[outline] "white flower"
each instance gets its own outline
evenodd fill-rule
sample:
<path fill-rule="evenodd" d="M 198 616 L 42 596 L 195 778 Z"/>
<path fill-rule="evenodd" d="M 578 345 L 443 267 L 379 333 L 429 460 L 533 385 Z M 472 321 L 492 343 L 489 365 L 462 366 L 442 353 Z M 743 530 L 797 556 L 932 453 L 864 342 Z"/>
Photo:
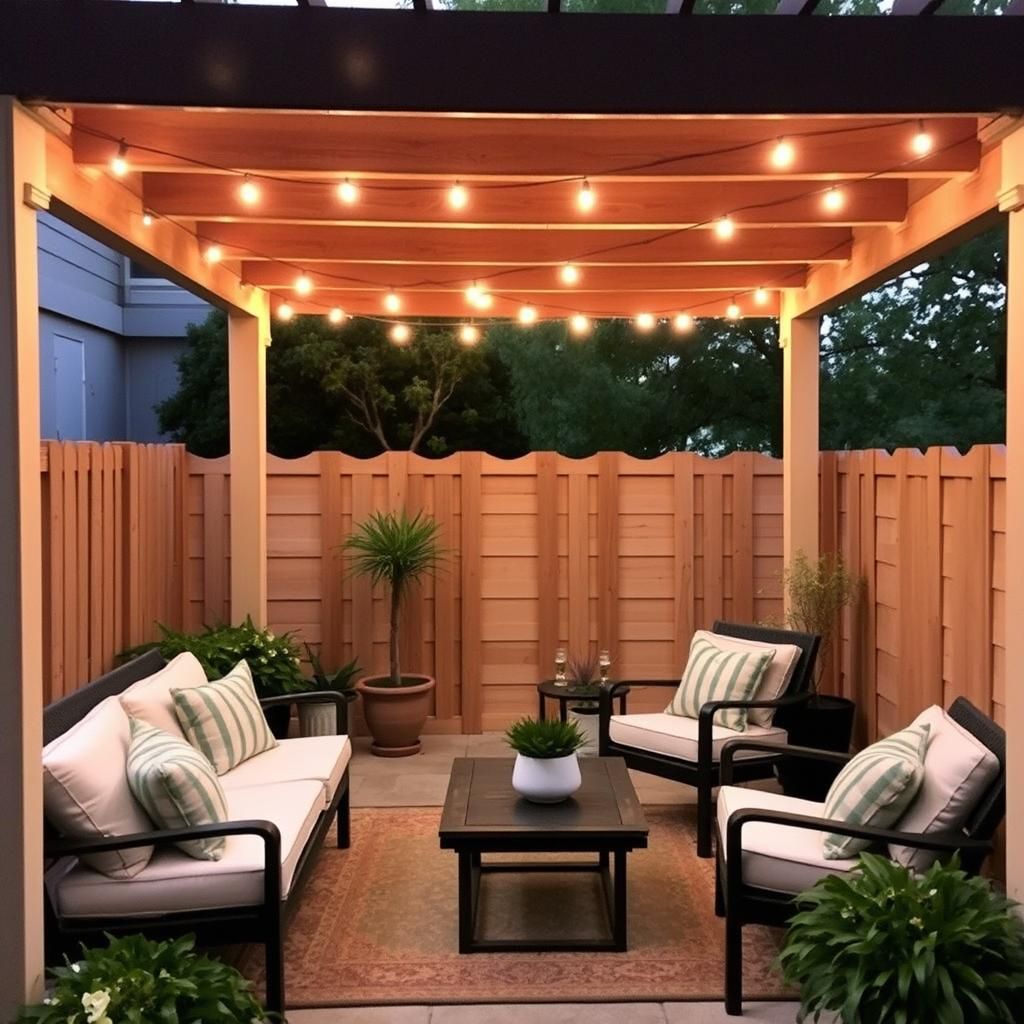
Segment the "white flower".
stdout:
<path fill-rule="evenodd" d="M 81 969 L 80 963 L 75 963 L 71 965 L 71 970 L 75 973 L 80 973 Z"/>
<path fill-rule="evenodd" d="M 82 1005 L 87 1014 L 88 1024 L 105 1024 L 110 1019 L 105 1016 L 111 1000 L 110 992 L 104 988 L 92 993 L 84 993 L 82 997 Z"/>
<path fill-rule="evenodd" d="M 909 923 L 915 927 L 921 928 L 923 924 L 922 919 L 916 916 L 911 918 Z"/>
<path fill-rule="evenodd" d="M 929 897 L 934 897 L 938 894 L 938 890 L 936 888 L 932 888 L 929 892 Z"/>

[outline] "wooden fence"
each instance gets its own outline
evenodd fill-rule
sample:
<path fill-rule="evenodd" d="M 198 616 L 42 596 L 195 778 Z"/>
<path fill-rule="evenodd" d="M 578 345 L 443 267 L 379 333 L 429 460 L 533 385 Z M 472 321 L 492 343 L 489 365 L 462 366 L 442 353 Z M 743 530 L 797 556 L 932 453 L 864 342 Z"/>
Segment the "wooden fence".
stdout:
<path fill-rule="evenodd" d="M 782 464 L 764 456 L 741 452 L 716 461 L 681 452 L 645 461 L 610 452 L 579 461 L 541 452 L 511 462 L 471 452 L 434 460 L 397 452 L 365 460 L 322 451 L 297 460 L 268 459 L 269 616 L 274 630 L 296 630 L 334 665 L 355 656 L 368 671 L 386 668 L 387 615 L 382 595 L 346 576 L 338 548 L 353 526 L 374 509 L 424 509 L 438 519 L 449 555 L 443 570 L 412 597 L 403 628 L 404 664 L 438 677 L 434 731 L 490 731 L 535 708 L 534 682 L 550 673 L 554 649 L 565 644 L 574 653 L 608 647 L 621 676 L 675 676 L 681 671 L 691 632 L 719 617 L 766 621 L 781 616 Z M 1003 676 L 1002 652 L 1003 450 L 978 447 L 964 457 L 952 451 L 823 453 L 821 498 L 823 545 L 842 551 L 867 579 L 863 603 L 846 616 L 829 683 L 859 700 L 861 739 L 894 729 L 925 705 L 962 693 L 1001 715 Z M 108 668 L 115 651 L 152 635 L 154 620 L 195 628 L 229 615 L 229 461 L 187 457 L 180 447 L 48 443 L 43 451 L 49 699 Z M 664 692 L 637 693 L 631 708 L 660 707 Z"/>

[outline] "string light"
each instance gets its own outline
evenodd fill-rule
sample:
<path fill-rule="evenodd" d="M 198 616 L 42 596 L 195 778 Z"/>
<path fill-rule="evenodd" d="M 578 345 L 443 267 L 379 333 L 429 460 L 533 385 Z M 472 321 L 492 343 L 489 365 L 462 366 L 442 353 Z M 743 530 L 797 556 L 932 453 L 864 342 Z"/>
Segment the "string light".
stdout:
<path fill-rule="evenodd" d="M 728 239 L 732 238 L 735 232 L 735 224 L 730 216 L 724 216 L 717 220 L 714 227 L 715 231 L 719 238 L 724 239 Z"/>
<path fill-rule="evenodd" d="M 691 316 L 685 313 L 681 313 L 676 315 L 673 321 L 674 330 L 679 333 L 684 333 L 692 329 L 693 325 L 693 320 Z"/>
<path fill-rule="evenodd" d="M 577 195 L 577 205 L 582 212 L 587 213 L 593 209 L 596 202 L 596 195 L 592 189 L 587 179 L 584 179 Z"/>
<path fill-rule="evenodd" d="M 465 296 L 468 302 L 473 305 L 477 305 L 482 294 L 483 294 L 483 290 L 475 280 L 472 284 L 465 289 Z"/>
<path fill-rule="evenodd" d="M 913 152 L 919 156 L 927 155 L 933 148 L 933 137 L 925 128 L 924 121 L 918 121 L 917 130 L 911 141 L 911 148 Z"/>
<path fill-rule="evenodd" d="M 845 204 L 845 194 L 839 187 L 832 187 L 824 193 L 822 200 L 822 204 L 827 211 L 834 212 L 841 210 Z"/>
<path fill-rule="evenodd" d="M 469 347 L 476 345 L 480 339 L 480 331 L 478 327 L 473 324 L 463 324 L 459 332 L 459 340 L 462 345 Z"/>
<path fill-rule="evenodd" d="M 476 303 L 477 309 L 486 310 L 491 308 L 494 300 L 492 295 L 488 292 L 482 291 Z"/>
<path fill-rule="evenodd" d="M 526 325 L 531 325 L 535 323 L 537 319 L 537 312 L 535 308 L 528 305 L 523 305 L 518 312 L 518 319 L 521 324 Z"/>
<path fill-rule="evenodd" d="M 768 291 L 763 287 L 758 287 L 754 293 L 754 299 L 757 304 L 764 305 L 768 302 Z"/>
<path fill-rule="evenodd" d="M 652 330 L 656 325 L 656 320 L 652 313 L 643 312 L 637 315 L 635 319 L 635 324 L 638 329 L 645 332 Z"/>
<path fill-rule="evenodd" d="M 118 146 L 117 152 L 110 162 L 110 169 L 115 176 L 122 177 L 128 173 L 129 167 L 127 157 L 128 147 L 125 141 L 122 139 Z"/>
<path fill-rule="evenodd" d="M 591 321 L 584 315 L 577 312 L 570 320 L 570 328 L 573 334 L 580 336 L 586 335 L 591 330 Z"/>
<path fill-rule="evenodd" d="M 153 215 L 147 211 L 143 213 L 142 222 L 143 226 L 148 227 L 152 226 L 154 219 Z"/>
<path fill-rule="evenodd" d="M 393 343 L 399 346 L 403 346 L 408 344 L 411 338 L 411 331 L 408 325 L 403 323 L 398 323 L 393 325 L 389 333 L 390 338 Z"/>
<path fill-rule="evenodd" d="M 469 198 L 467 189 L 457 181 L 449 188 L 448 197 L 448 201 L 452 208 L 459 210 L 463 209 L 468 203 Z"/>
<path fill-rule="evenodd" d="M 741 311 L 739 305 L 734 301 L 726 308 L 726 315 L 729 320 L 738 320 L 741 316 Z"/>
<path fill-rule="evenodd" d="M 771 155 L 771 162 L 774 167 L 778 169 L 785 169 L 790 167 L 795 161 L 795 149 L 792 143 L 785 139 L 780 137 L 776 142 Z"/>
<path fill-rule="evenodd" d="M 223 256 L 222 249 L 216 245 L 211 245 L 206 248 L 204 255 L 206 262 L 213 264 L 220 262 Z"/>
<path fill-rule="evenodd" d="M 246 175 L 239 187 L 238 194 L 241 201 L 245 204 L 251 206 L 256 204 L 260 201 L 261 195 L 259 186 Z"/>
<path fill-rule="evenodd" d="M 560 270 L 560 277 L 563 284 L 571 286 L 577 284 L 580 278 L 580 271 L 573 263 L 565 263 Z"/>
<path fill-rule="evenodd" d="M 292 319 L 294 315 L 294 309 L 289 303 L 281 303 L 277 309 L 277 315 L 279 319 L 286 322 Z"/>
<path fill-rule="evenodd" d="M 338 186 L 337 191 L 338 197 L 340 201 L 348 205 L 352 205 L 358 200 L 359 194 L 358 188 L 349 178 L 345 178 Z"/>
<path fill-rule="evenodd" d="M 307 296 L 313 292 L 313 280 L 307 274 L 301 274 L 296 279 L 294 283 L 294 291 L 300 296 Z"/>
<path fill-rule="evenodd" d="M 385 310 L 391 313 L 397 313 L 401 308 L 402 303 L 400 297 L 391 290 L 383 297 L 383 303 Z"/>
<path fill-rule="evenodd" d="M 333 307 L 328 314 L 328 319 L 331 324 L 338 325 L 344 322 L 345 318 L 345 313 L 340 307 Z"/>

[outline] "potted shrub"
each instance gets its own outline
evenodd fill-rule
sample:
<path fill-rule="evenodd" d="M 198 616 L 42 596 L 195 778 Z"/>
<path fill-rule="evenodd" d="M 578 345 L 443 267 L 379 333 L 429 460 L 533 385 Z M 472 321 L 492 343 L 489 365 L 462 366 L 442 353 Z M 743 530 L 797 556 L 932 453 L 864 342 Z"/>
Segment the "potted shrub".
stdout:
<path fill-rule="evenodd" d="M 582 785 L 577 753 L 588 741 L 575 722 L 524 718 L 514 723 L 506 732 L 506 739 L 511 748 L 517 752 L 512 779 L 513 788 L 526 799 L 538 803 L 554 803 L 564 801 Z"/>
<path fill-rule="evenodd" d="M 312 671 L 313 690 L 334 692 L 342 695 L 349 704 L 355 701 L 358 695 L 354 687 L 360 670 L 359 662 L 355 659 L 332 672 L 325 670 L 318 652 L 308 644 L 304 645 Z M 337 723 L 338 706 L 332 702 L 306 701 L 298 705 L 299 730 L 301 736 L 336 735 L 340 731 L 347 732 L 347 712 L 343 722 Z"/>
<path fill-rule="evenodd" d="M 373 738 L 371 752 L 381 756 L 409 756 L 421 749 L 420 735 L 430 710 L 435 681 L 430 675 L 402 673 L 399 658 L 399 637 L 401 605 L 411 585 L 436 569 L 442 556 L 438 542 L 439 525 L 421 512 L 410 518 L 404 510 L 398 513 L 375 513 L 359 525 L 342 547 L 351 557 L 351 573 L 368 576 L 374 585 L 385 584 L 390 591 L 389 674 L 363 677 L 355 686 L 363 699 L 364 716 Z"/>
<path fill-rule="evenodd" d="M 800 987 L 801 1005 L 798 1021 L 823 1014 L 838 1013 L 838 1024 L 893 1024 L 919 1022 L 974 1024 L 1024 1021 L 1024 926 L 1012 903 L 996 893 L 986 879 L 966 875 L 955 859 L 947 864 L 937 863 L 920 876 L 881 856 L 862 854 L 860 871 L 828 876 L 797 898 L 801 909 L 791 921 L 779 959 L 787 982 Z"/>
<path fill-rule="evenodd" d="M 246 1024 L 270 1020 L 240 972 L 216 959 L 195 953 L 193 936 L 158 943 L 138 934 L 119 938 L 109 937 L 107 947 L 83 950 L 82 960 L 50 970 L 49 994 L 42 1003 L 23 1008 L 16 1024 L 120 1024 L 124 1022 L 164 1022 L 170 1024 L 201 1021 L 205 1024 Z"/>
<path fill-rule="evenodd" d="M 597 720 L 599 688 L 599 663 L 596 655 L 588 654 L 580 658 L 573 657 L 569 659 L 568 669 L 570 692 L 583 698 L 570 706 L 568 716 L 576 724 L 586 740 L 585 748 L 581 752 L 597 751 L 598 747 L 598 737 Z"/>
<path fill-rule="evenodd" d="M 844 752 L 851 746 L 855 712 L 855 702 L 846 698 L 821 692 L 821 681 L 830 659 L 840 615 L 846 607 L 855 603 L 861 591 L 862 579 L 849 571 L 841 555 L 825 554 L 813 561 L 799 551 L 786 569 L 783 579 L 790 600 L 785 623 L 794 630 L 820 635 L 821 641 L 811 685 L 812 694 L 809 702 L 790 713 L 785 720 L 790 744 Z M 786 794 L 818 801 L 823 800 L 840 768 L 817 765 L 814 772 L 808 772 L 806 763 L 783 760 L 776 769 Z"/>

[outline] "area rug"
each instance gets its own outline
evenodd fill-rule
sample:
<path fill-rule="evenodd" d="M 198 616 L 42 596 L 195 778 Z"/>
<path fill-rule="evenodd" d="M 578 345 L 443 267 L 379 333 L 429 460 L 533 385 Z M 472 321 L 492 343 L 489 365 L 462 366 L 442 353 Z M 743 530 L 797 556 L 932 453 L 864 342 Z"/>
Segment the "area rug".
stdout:
<path fill-rule="evenodd" d="M 694 810 L 688 807 L 646 807 L 650 828 L 649 848 L 629 854 L 629 950 L 625 953 L 458 954 L 457 924 L 457 856 L 438 846 L 439 808 L 354 810 L 350 851 L 325 846 L 309 878 L 289 928 L 286 949 L 287 993 L 290 1008 L 391 1004 L 444 1003 L 717 1000 L 723 996 L 723 926 L 713 907 L 714 863 L 696 858 Z M 556 873 L 527 875 L 502 873 L 486 876 L 481 893 L 481 923 L 487 935 L 515 935 L 525 928 L 549 935 L 587 934 L 604 925 L 595 876 Z M 782 933 L 765 927 L 744 928 L 746 998 L 770 999 L 787 993 L 773 962 Z M 246 947 L 235 962 L 259 985 L 264 981 L 262 947 Z"/>

